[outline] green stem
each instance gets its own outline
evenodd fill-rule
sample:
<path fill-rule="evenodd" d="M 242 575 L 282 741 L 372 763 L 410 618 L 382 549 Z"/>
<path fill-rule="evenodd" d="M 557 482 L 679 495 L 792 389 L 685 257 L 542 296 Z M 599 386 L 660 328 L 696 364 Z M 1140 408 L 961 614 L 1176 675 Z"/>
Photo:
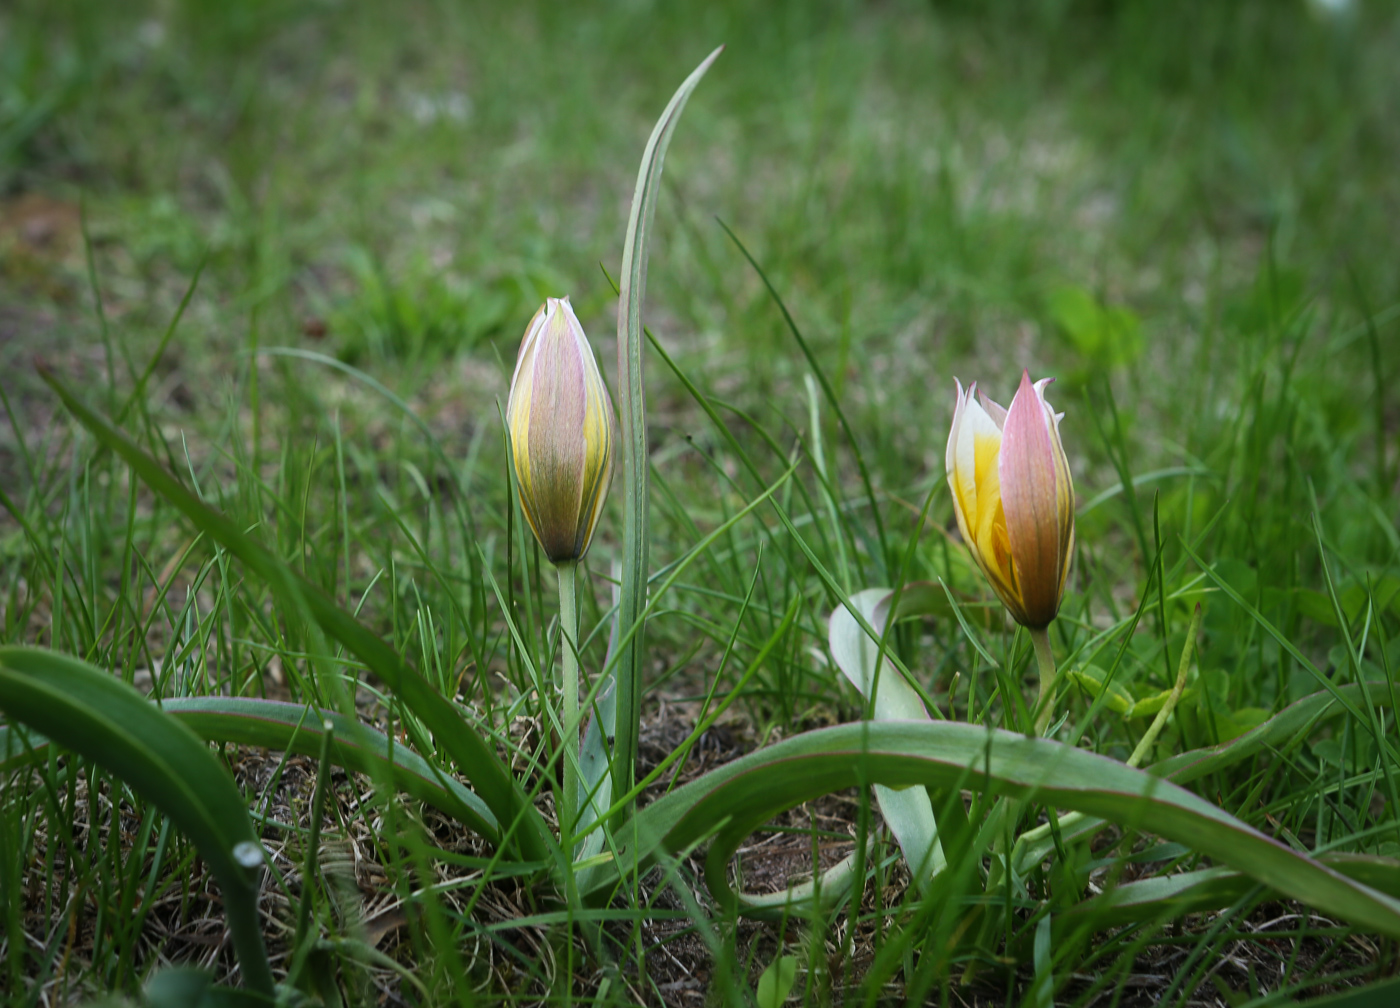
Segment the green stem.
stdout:
<path fill-rule="evenodd" d="M 1177 705 L 1185 687 L 1191 659 L 1202 616 L 1201 607 L 1198 602 L 1195 608 L 1181 655 L 1177 676 L 1172 691 L 1150 726 L 1127 761 L 1129 766 L 1137 767 L 1151 750 L 1158 736 Z"/>
<path fill-rule="evenodd" d="M 1057 678 L 1057 671 L 1048 633 L 1048 628 L 1028 629 L 1034 649 L 1040 673 L 1039 692 L 1036 707 L 1038 713 L 1035 723 L 1035 735 L 1042 735 L 1050 722 L 1054 711 L 1053 694 Z"/>
<path fill-rule="evenodd" d="M 1175 684 L 1165 703 L 1127 761 L 1128 766 L 1136 768 L 1142 764 L 1183 694 L 1201 620 L 1201 607 L 1197 603 L 1182 651 Z M 1022 871 L 1028 863 L 1034 863 L 1040 852 L 1035 849 L 1051 834 L 1048 824 L 1026 832 L 1018 838 L 1012 860 L 1018 871 Z M 1063 832 L 1089 817 L 1082 813 L 1072 812 L 1059 818 L 1058 825 Z"/>
<path fill-rule="evenodd" d="M 561 670 L 564 708 L 563 727 L 563 788 L 557 802 L 561 841 L 569 851 L 568 842 L 576 826 L 576 814 L 579 789 L 579 726 L 580 715 L 579 694 L 577 582 L 578 563 L 570 560 L 557 566 L 561 629 Z"/>

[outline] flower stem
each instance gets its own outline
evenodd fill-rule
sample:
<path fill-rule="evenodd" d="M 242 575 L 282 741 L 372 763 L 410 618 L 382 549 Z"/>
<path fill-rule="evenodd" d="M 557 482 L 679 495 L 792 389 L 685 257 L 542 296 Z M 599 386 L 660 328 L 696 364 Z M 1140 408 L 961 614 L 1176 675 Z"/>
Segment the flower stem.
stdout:
<path fill-rule="evenodd" d="M 1057 678 L 1057 671 L 1048 633 L 1048 628 L 1028 629 L 1039 667 L 1039 691 L 1036 707 L 1037 715 L 1035 723 L 1035 735 L 1042 735 L 1052 719 L 1054 709 L 1053 694 Z"/>
<path fill-rule="evenodd" d="M 579 685 L 577 584 L 578 562 L 570 561 L 557 565 L 561 628 L 561 669 L 564 710 L 563 725 L 563 787 L 557 803 L 561 841 L 567 844 L 576 826 L 576 810 L 579 788 Z"/>

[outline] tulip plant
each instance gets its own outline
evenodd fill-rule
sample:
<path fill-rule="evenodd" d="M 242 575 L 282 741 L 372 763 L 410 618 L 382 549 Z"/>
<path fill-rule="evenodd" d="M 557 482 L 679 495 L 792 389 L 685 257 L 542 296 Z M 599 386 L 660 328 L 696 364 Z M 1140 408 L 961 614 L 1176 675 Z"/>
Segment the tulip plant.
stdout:
<path fill-rule="evenodd" d="M 549 299 L 532 320 L 523 338 L 506 408 L 521 509 L 547 558 L 557 567 L 560 603 L 563 713 L 563 783 L 557 799 L 561 836 L 568 837 L 576 824 L 576 805 L 579 795 L 578 607 L 577 602 L 578 565 L 587 552 L 610 486 L 615 423 L 612 405 L 586 336 L 567 298 Z"/>
<path fill-rule="evenodd" d="M 1026 372 L 1008 409 L 957 384 L 945 473 L 963 546 L 1014 621 L 1027 631 L 1040 668 L 1040 701 L 1019 732 L 958 719 L 932 702 L 900 657 L 893 631 L 900 620 L 933 615 L 974 634 L 977 618 L 948 586 L 906 581 L 854 589 L 822 564 L 782 504 L 791 468 L 662 573 L 648 567 L 648 459 L 641 319 L 649 232 L 666 148 L 687 99 L 720 52 L 716 51 L 682 84 L 658 123 L 645 150 L 631 210 L 620 276 L 618 423 L 590 346 L 567 298 L 550 298 L 528 324 L 512 377 L 505 417 L 520 510 L 559 579 L 558 689 L 532 664 L 536 691 L 550 718 L 537 784 L 502 758 L 493 730 L 288 563 L 202 499 L 51 374 L 48 380 L 77 421 L 294 614 L 374 673 L 401 713 L 400 732 L 381 732 L 360 722 L 350 697 L 330 694 L 323 705 L 216 696 L 151 702 L 107 673 L 74 658 L 38 649 L 0 648 L 0 705 L 9 721 L 0 738 L 0 766 L 36 759 L 54 744 L 97 762 L 145 796 L 196 844 L 219 880 L 248 1005 L 278 998 L 260 930 L 257 877 L 266 868 L 258 834 L 210 740 L 310 754 L 325 772 L 338 764 L 440 810 L 494 849 L 491 867 L 518 878 L 570 921 L 587 925 L 656 868 L 673 874 L 693 855 L 719 914 L 816 919 L 863 891 L 872 873 L 889 868 L 862 842 L 846 861 L 778 894 L 748 894 L 731 877 L 732 858 L 751 833 L 787 810 L 849 787 L 871 788 L 914 881 L 908 926 L 945 928 L 949 947 L 1011 933 L 1016 913 L 1033 913 L 1036 948 L 1059 933 L 1060 920 L 1131 921 L 1227 903 L 1255 884 L 1386 936 L 1400 938 L 1400 906 L 1394 879 L 1367 862 L 1320 858 L 1264 835 L 1186 785 L 1281 742 L 1321 718 L 1358 709 L 1366 684 L 1331 685 L 1220 747 L 1179 754 L 1140 770 L 1191 679 L 1195 623 L 1187 637 L 1174 687 L 1130 760 L 1117 761 L 1045 736 L 1055 709 L 1056 678 L 1048 631 L 1060 610 L 1075 543 L 1074 493 L 1058 415 Z M 801 549 L 830 599 L 828 654 L 866 702 L 863 719 L 784 737 L 638 807 L 641 791 L 675 766 L 730 702 L 713 705 L 674 754 L 639 781 L 637 751 L 648 619 L 684 569 L 737 524 L 762 511 Z M 1166 838 L 1218 863 L 1153 890 L 1133 882 L 1071 906 L 1035 908 L 1027 880 L 1048 860 L 1068 858 L 1107 822 Z M 613 638 L 601 666 L 580 670 L 579 571 L 602 520 L 616 450 L 622 460 L 618 601 L 606 612 Z M 316 947 L 315 917 L 302 911 L 281 996 L 288 1002 L 314 992 L 306 966 Z M 502 602 L 501 620 L 529 664 L 512 612 Z M 1003 679 L 1002 703 L 1023 703 L 1012 681 Z M 1100 633 L 1091 646 L 1102 647 L 1136 623 Z M 554 790 L 552 820 L 539 788 Z M 315 893 L 313 861 L 302 900 Z M 1083 647 L 1065 661 L 1086 662 Z"/>

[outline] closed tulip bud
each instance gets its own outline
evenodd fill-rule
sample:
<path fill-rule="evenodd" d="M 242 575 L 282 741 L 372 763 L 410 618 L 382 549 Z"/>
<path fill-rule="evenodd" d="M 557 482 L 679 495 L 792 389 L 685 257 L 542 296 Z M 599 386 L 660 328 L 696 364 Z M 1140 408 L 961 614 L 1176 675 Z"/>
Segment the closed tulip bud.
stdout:
<path fill-rule="evenodd" d="M 1068 465 L 1058 432 L 1059 417 L 1044 399 L 1044 388 L 1052 378 L 1032 383 L 1025 371 L 1009 410 L 976 393 L 975 383 L 965 391 L 957 381 L 957 400 L 946 456 L 946 468 L 959 528 L 975 559 L 1015 621 L 1031 629 L 1042 629 L 1057 616 L 1074 541 L 1074 494 Z"/>
<path fill-rule="evenodd" d="M 513 459 L 522 510 L 545 554 L 555 564 L 577 561 L 586 554 L 608 491 L 612 470 L 615 423 L 612 405 L 587 338 L 567 298 L 549 298 L 536 314 L 524 334 L 510 390 L 507 413 Z"/>

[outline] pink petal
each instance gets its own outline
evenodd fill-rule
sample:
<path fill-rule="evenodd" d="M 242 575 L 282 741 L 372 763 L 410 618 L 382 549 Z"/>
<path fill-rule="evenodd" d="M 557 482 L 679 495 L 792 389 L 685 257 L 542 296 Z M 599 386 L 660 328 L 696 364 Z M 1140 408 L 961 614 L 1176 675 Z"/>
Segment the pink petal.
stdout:
<path fill-rule="evenodd" d="M 1026 371 L 1007 413 L 999 463 L 1000 484 L 1009 543 L 1028 626 L 1041 628 L 1057 615 L 1067 542 L 1062 540 L 1065 518 L 1062 505 L 1066 497 L 1065 475 L 1059 463 L 1062 452 L 1054 426 L 1053 413 L 1045 405 L 1040 386 L 1032 384 Z"/>

